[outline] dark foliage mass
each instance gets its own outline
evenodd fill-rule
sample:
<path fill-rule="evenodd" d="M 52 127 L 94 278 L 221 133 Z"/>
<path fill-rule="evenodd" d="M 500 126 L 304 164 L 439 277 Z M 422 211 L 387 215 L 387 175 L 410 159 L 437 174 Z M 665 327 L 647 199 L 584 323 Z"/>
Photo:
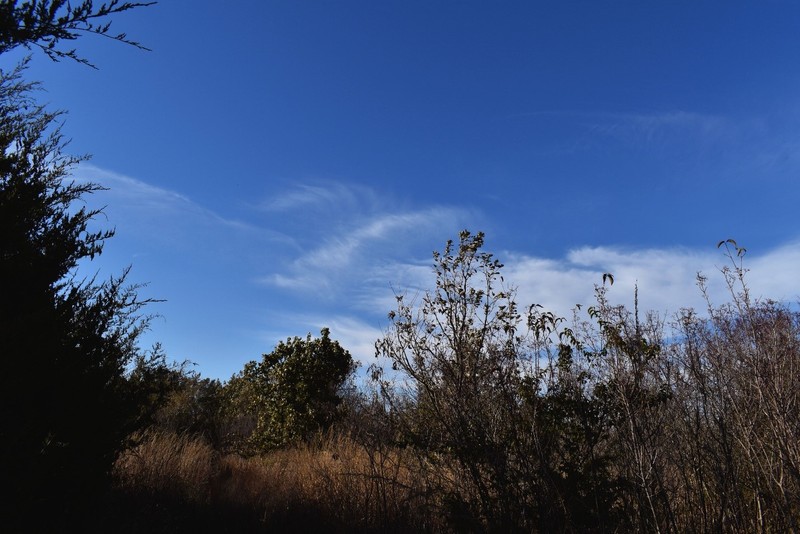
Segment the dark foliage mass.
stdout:
<path fill-rule="evenodd" d="M 797 530 L 800 517 L 800 412 L 800 315 L 781 303 L 751 299 L 745 280 L 744 250 L 731 240 L 721 243 L 731 264 L 721 271 L 730 291 L 731 302 L 718 307 L 709 303 L 704 317 L 685 309 L 669 324 L 651 314 L 641 321 L 636 308 L 633 313 L 607 302 L 605 281 L 596 288 L 596 303 L 570 323 L 533 305 L 524 318 L 517 310 L 512 292 L 503 287 L 499 262 L 481 250 L 483 236 L 464 232 L 457 247 L 449 242 L 443 254 L 435 254 L 436 286 L 413 308 L 400 295 L 388 334 L 377 345 L 378 352 L 392 362 L 392 370 L 373 370 L 393 444 L 414 449 L 427 478 L 433 481 L 451 524 L 478 531 L 609 532 L 630 531 L 685 532 L 780 532 Z M 705 295 L 705 277 L 697 280 Z"/>
<path fill-rule="evenodd" d="M 80 200 L 99 189 L 97 185 L 71 179 L 71 171 L 84 158 L 67 155 L 59 124 L 62 113 L 49 111 L 35 101 L 36 84 L 23 81 L 25 62 L 14 69 L 0 71 L 0 349 L 5 367 L 0 375 L 0 399 L 5 415 L 0 431 L 0 454 L 4 460 L 3 477 L 13 496 L 2 500 L 7 526 L 33 528 L 41 521 L 55 521 L 73 515 L 107 486 L 109 470 L 131 432 L 146 419 L 141 392 L 128 378 L 127 371 L 139 353 L 136 341 L 148 321 L 140 313 L 146 302 L 137 297 L 137 288 L 126 283 L 127 272 L 104 281 L 79 278 L 77 266 L 101 253 L 105 242 L 114 231 L 93 231 L 89 226 L 99 212 L 86 209 Z M 78 58 L 72 51 L 60 52 L 56 46 L 60 39 L 75 39 L 75 29 L 105 33 L 108 29 L 94 27 L 86 21 L 134 6 L 111 4 L 93 11 L 90 1 L 74 9 L 63 2 L 3 2 L 0 6 L 0 54 L 18 46 L 44 46 L 50 56 Z"/>

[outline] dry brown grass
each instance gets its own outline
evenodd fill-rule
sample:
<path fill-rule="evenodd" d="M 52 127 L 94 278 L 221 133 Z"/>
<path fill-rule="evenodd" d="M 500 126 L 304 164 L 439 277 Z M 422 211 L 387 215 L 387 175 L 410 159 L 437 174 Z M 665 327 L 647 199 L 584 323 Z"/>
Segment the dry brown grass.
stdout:
<path fill-rule="evenodd" d="M 116 465 L 118 487 L 132 494 L 175 500 L 208 510 L 238 510 L 253 516 L 264 531 L 291 531 L 323 525 L 327 531 L 423 531 L 442 530 L 443 526 L 432 510 L 422 477 L 418 476 L 413 457 L 396 450 L 383 452 L 369 451 L 347 438 L 333 435 L 322 437 L 314 444 L 273 452 L 260 457 L 245 458 L 235 455 L 220 456 L 202 439 L 166 433 L 152 432 L 143 436 L 138 446 L 121 456 Z"/>
<path fill-rule="evenodd" d="M 213 450 L 205 441 L 178 434 L 158 432 L 147 432 L 137 437 L 138 446 L 127 451 L 115 463 L 115 477 L 120 488 L 140 492 L 166 494 L 184 499 L 189 502 L 201 503 L 207 500 L 209 485 L 216 469 L 215 454 Z"/>

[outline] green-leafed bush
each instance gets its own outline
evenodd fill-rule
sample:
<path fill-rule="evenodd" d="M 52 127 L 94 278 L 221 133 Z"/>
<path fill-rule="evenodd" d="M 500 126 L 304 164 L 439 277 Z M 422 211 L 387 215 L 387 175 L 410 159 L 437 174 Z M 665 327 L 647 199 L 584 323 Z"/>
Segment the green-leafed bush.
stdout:
<path fill-rule="evenodd" d="M 234 421 L 240 421 L 240 425 L 232 425 L 234 439 L 240 451 L 249 453 L 265 451 L 302 442 L 329 428 L 341 416 L 342 388 L 354 369 L 354 363 L 349 353 L 329 337 L 329 329 L 321 330 L 321 338 L 314 339 L 309 335 L 305 340 L 298 337 L 279 343 L 273 352 L 264 355 L 260 361 L 246 364 L 244 370 L 230 380 L 225 389 L 227 416 Z"/>

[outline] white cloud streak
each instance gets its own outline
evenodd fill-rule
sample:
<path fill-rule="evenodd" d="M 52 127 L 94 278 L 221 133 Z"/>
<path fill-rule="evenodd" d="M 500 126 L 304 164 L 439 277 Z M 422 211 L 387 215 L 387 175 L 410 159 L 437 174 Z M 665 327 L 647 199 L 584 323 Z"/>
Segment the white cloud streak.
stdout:
<path fill-rule="evenodd" d="M 560 128 L 566 127 L 574 129 L 571 141 L 562 149 L 570 152 L 586 150 L 606 145 L 610 142 L 617 145 L 671 157 L 675 157 L 675 149 L 684 154 L 692 154 L 733 145 L 747 147 L 754 131 L 758 130 L 759 121 L 755 119 L 734 119 L 724 116 L 680 110 L 648 113 L 558 111 L 525 113 L 520 116 L 533 118 L 538 122 L 556 121 Z"/>
<path fill-rule="evenodd" d="M 355 205 L 360 197 L 368 195 L 368 191 L 362 188 L 358 189 L 338 182 L 328 182 L 323 185 L 315 184 L 295 184 L 293 189 L 270 197 L 263 201 L 258 207 L 264 211 L 284 213 L 300 209 L 319 208 L 330 206 Z"/>
<path fill-rule="evenodd" d="M 188 213 L 210 221 L 232 227 L 245 229 L 249 226 L 242 222 L 225 218 L 210 210 L 203 207 L 181 194 L 167 189 L 161 188 L 133 178 L 87 164 L 82 164 L 76 173 L 76 177 L 82 180 L 94 182 L 108 189 L 101 194 L 113 201 L 112 207 L 116 210 L 120 209 L 135 210 L 151 216 L 155 214 L 184 216 Z"/>
<path fill-rule="evenodd" d="M 386 265 L 396 265 L 400 260 L 414 254 L 423 246 L 438 243 L 443 233 L 454 233 L 462 222 L 468 218 L 467 211 L 446 207 L 434 207 L 423 210 L 389 213 L 377 213 L 358 215 L 331 228 L 326 228 L 320 245 L 307 251 L 292 262 L 285 272 L 273 273 L 262 278 L 262 283 L 296 291 L 315 291 L 322 287 L 335 294 L 342 283 L 351 291 L 357 287 L 357 294 L 362 295 L 366 291 L 371 293 L 369 284 L 380 279 L 383 288 L 389 282 L 381 276 L 386 273 Z M 428 257 L 430 251 L 426 250 L 423 257 Z M 407 266 L 402 272 L 409 272 Z"/>
<path fill-rule="evenodd" d="M 244 233 L 286 243 L 292 242 L 286 235 L 260 227 L 238 219 L 227 218 L 214 211 L 203 206 L 183 194 L 153 185 L 141 180 L 84 163 L 79 166 L 75 173 L 75 180 L 94 182 L 107 189 L 96 193 L 96 198 L 86 198 L 87 202 L 98 202 L 105 206 L 104 211 L 113 222 L 129 233 L 140 232 L 145 233 L 149 239 L 169 240 L 176 244 L 184 239 L 194 240 L 186 236 L 199 234 L 214 229 L 214 231 Z"/>

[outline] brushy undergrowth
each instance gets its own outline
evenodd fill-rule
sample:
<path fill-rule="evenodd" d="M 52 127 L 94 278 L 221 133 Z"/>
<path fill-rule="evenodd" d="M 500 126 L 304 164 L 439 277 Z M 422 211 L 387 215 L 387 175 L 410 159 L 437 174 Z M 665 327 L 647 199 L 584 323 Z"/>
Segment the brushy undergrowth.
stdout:
<path fill-rule="evenodd" d="M 117 532 L 697 532 L 798 532 L 800 521 L 800 312 L 785 303 L 750 298 L 739 246 L 727 249 L 732 266 L 721 270 L 731 301 L 715 306 L 708 296 L 704 276 L 697 282 L 709 305 L 704 316 L 685 308 L 668 321 L 650 313 L 640 320 L 637 299 L 632 313 L 608 302 L 606 283 L 596 288 L 596 303 L 570 323 L 534 306 L 523 320 L 508 290 L 495 287 L 501 265 L 480 250 L 481 240 L 464 233 L 458 252 L 450 246 L 439 258 L 437 292 L 427 293 L 419 310 L 399 299 L 389 332 L 377 347 L 393 366 L 389 369 L 371 368 L 371 386 L 347 398 L 338 425 L 303 442 L 249 453 L 234 447 L 244 425 L 186 425 L 185 414 L 203 412 L 191 403 L 163 418 L 116 461 L 116 507 L 108 529 Z"/>
<path fill-rule="evenodd" d="M 228 518 L 227 531 L 235 525 L 238 531 L 269 532 L 303 531 L 312 528 L 323 528 L 327 532 L 375 532 L 442 531 L 446 526 L 427 510 L 433 510 L 423 481 L 415 475 L 414 457 L 399 450 L 383 453 L 368 451 L 351 439 L 330 433 L 308 444 L 247 458 L 235 454 L 223 455 L 218 453 L 201 437 L 152 430 L 139 437 L 139 444 L 121 456 L 115 466 L 116 491 L 126 500 L 140 507 L 140 512 L 153 518 L 149 528 L 186 531 L 218 525 L 223 517 Z M 208 523 L 208 516 L 216 516 L 218 520 Z M 161 521 L 167 516 L 171 516 L 166 525 Z M 185 522 L 176 525 L 179 515 Z M 144 528 L 140 522 L 132 528 Z"/>

